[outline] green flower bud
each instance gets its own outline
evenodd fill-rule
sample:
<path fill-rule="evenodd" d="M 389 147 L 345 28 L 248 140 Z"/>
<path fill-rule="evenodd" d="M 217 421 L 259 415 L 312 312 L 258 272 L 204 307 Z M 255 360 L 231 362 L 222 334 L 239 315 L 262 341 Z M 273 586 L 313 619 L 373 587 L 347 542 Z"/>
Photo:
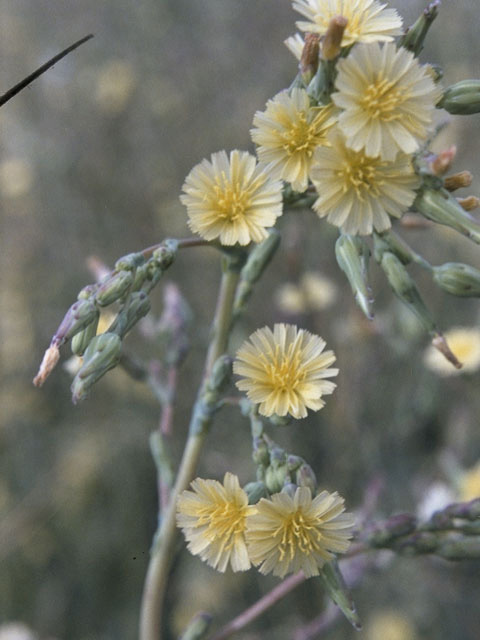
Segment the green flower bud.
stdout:
<path fill-rule="evenodd" d="M 251 482 L 244 486 L 244 490 L 247 494 L 248 498 L 248 502 L 250 505 L 255 504 L 262 498 L 267 498 L 269 494 L 265 485 L 264 482 L 259 481 L 255 482 Z"/>
<path fill-rule="evenodd" d="M 132 271 L 123 270 L 112 274 L 105 282 L 101 283 L 96 292 L 95 299 L 98 305 L 102 306 L 107 306 L 120 299 L 127 293 L 131 286 L 134 279 Z"/>
<path fill-rule="evenodd" d="M 91 298 L 95 293 L 98 288 L 98 284 L 89 284 L 82 288 L 78 294 L 77 297 L 78 300 L 83 300 Z"/>
<path fill-rule="evenodd" d="M 152 255 L 152 258 L 161 269 L 163 271 L 170 267 L 174 261 L 178 250 L 178 242 L 172 239 L 168 239 L 163 242 L 162 245 L 155 250 Z"/>
<path fill-rule="evenodd" d="M 210 614 L 203 612 L 196 614 L 189 624 L 185 632 L 181 636 L 180 640 L 202 640 L 207 633 L 210 626 L 212 620 L 212 616 Z"/>
<path fill-rule="evenodd" d="M 462 297 L 480 297 L 480 270 L 468 265 L 460 263 L 447 263 L 433 268 L 433 280 L 440 288 L 450 294 Z"/>
<path fill-rule="evenodd" d="M 99 315 L 100 315 L 97 310 L 97 318 L 89 325 L 74 336 L 71 341 L 71 349 L 73 354 L 80 356 L 82 356 L 87 347 L 90 342 L 95 336 L 97 331 Z"/>
<path fill-rule="evenodd" d="M 480 244 L 480 224 L 465 211 L 453 196 L 443 189 L 438 190 L 424 189 L 418 195 L 413 205 L 414 209 L 429 219 L 440 224 L 450 227 L 465 235 L 478 244 Z"/>
<path fill-rule="evenodd" d="M 355 629 L 361 630 L 361 623 L 357 613 L 355 605 L 350 593 L 341 573 L 336 560 L 334 560 L 325 564 L 320 571 L 320 578 L 329 596 L 340 609 L 347 619 Z"/>
<path fill-rule="evenodd" d="M 369 253 L 369 249 L 363 240 L 358 237 L 345 234 L 341 234 L 338 239 L 335 246 L 335 253 L 338 265 L 345 274 L 351 286 L 356 301 L 368 319 L 372 319 L 373 315 L 370 308 L 371 300 L 370 289 L 367 282 L 367 269 Z"/>
<path fill-rule="evenodd" d="M 142 291 L 132 293 L 123 307 L 117 316 L 109 329 L 110 332 L 118 334 L 122 338 L 130 331 L 137 322 L 149 312 L 151 305 L 150 301 L 146 293 Z"/>
<path fill-rule="evenodd" d="M 452 114 L 459 115 L 470 115 L 480 112 L 480 80 L 476 79 L 467 80 L 461 81 L 447 88 L 441 100 L 437 106 L 443 108 Z"/>
<path fill-rule="evenodd" d="M 253 440 L 253 450 L 252 457 L 255 464 L 264 466 L 268 466 L 270 463 L 270 455 L 269 451 L 268 446 L 264 439 L 260 437 L 255 437 Z"/>
<path fill-rule="evenodd" d="M 258 280 L 271 260 L 277 249 L 280 243 L 280 233 L 276 230 L 272 229 L 266 239 L 251 250 L 246 262 L 241 271 L 240 280 L 237 290 L 234 305 L 234 313 L 237 314 L 243 311 L 252 292 L 254 283 Z"/>
<path fill-rule="evenodd" d="M 297 486 L 302 486 L 310 488 L 313 495 L 316 493 L 317 482 L 315 474 L 312 468 L 305 462 L 297 471 L 295 477 Z"/>
<path fill-rule="evenodd" d="M 428 5 L 428 6 L 414 24 L 408 28 L 405 34 L 400 40 L 399 45 L 413 52 L 415 56 L 419 55 L 423 48 L 423 44 L 429 29 L 438 14 L 438 8 L 440 4 L 440 0 L 435 0 Z"/>
<path fill-rule="evenodd" d="M 296 471 L 303 463 L 304 465 L 304 461 L 301 457 L 294 455 L 291 454 L 287 456 L 287 465 L 289 472 Z"/>
<path fill-rule="evenodd" d="M 144 264 L 145 260 L 142 252 L 128 254 L 118 259 L 115 264 L 115 271 L 132 271 Z"/>
<path fill-rule="evenodd" d="M 286 464 L 279 466 L 274 466 L 272 465 L 266 469 L 265 476 L 265 484 L 267 488 L 270 493 L 277 493 L 281 491 L 284 485 L 288 475 L 288 470 Z"/>
<path fill-rule="evenodd" d="M 148 271 L 148 264 L 146 263 L 140 266 L 135 270 L 134 274 L 134 278 L 131 289 L 133 291 L 137 291 L 140 289 L 147 277 Z"/>
<path fill-rule="evenodd" d="M 394 292 L 415 314 L 427 331 L 434 332 L 436 329 L 435 323 L 430 313 L 426 307 L 420 295 L 414 282 L 401 262 L 393 253 L 385 252 L 382 257 L 381 261 L 381 265 Z"/>
<path fill-rule="evenodd" d="M 85 398 L 88 391 L 105 373 L 116 366 L 119 362 L 122 344 L 119 336 L 115 334 L 107 332 L 93 338 L 84 353 L 83 360 L 83 364 L 74 379 L 71 387 L 72 395 L 72 399 L 74 403 Z"/>
<path fill-rule="evenodd" d="M 76 334 L 95 321 L 98 317 L 98 310 L 93 300 L 89 299 L 80 299 L 71 306 L 65 315 L 55 334 L 52 339 L 52 343 L 58 347 L 64 344 Z"/>
<path fill-rule="evenodd" d="M 232 367 L 232 359 L 227 355 L 222 355 L 214 363 L 211 374 L 208 380 L 208 390 L 216 393 L 217 394 L 228 381 L 231 375 Z"/>

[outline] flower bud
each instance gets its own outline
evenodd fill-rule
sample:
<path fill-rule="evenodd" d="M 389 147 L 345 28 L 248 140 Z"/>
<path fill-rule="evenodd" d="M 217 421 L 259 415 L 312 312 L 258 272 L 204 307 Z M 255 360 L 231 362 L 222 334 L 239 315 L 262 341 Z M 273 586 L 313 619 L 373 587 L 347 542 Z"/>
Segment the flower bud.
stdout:
<path fill-rule="evenodd" d="M 247 494 L 248 498 L 249 505 L 255 504 L 262 498 L 267 498 L 269 494 L 266 487 L 264 483 L 260 481 L 255 482 L 251 482 L 244 486 L 244 490 Z"/>
<path fill-rule="evenodd" d="M 300 457 L 295 455 L 291 454 L 287 456 L 287 465 L 289 472 L 295 471 L 301 467 L 301 466 L 304 462 L 303 458 Z"/>
<path fill-rule="evenodd" d="M 399 45 L 411 51 L 417 57 L 422 50 L 425 38 L 431 25 L 438 14 L 438 8 L 440 4 L 440 0 L 435 0 L 428 5 L 428 6 L 414 24 L 410 27 L 408 29 L 405 34 L 400 40 Z"/>
<path fill-rule="evenodd" d="M 93 338 L 84 353 L 83 360 L 83 364 L 74 379 L 71 387 L 72 395 L 72 399 L 74 403 L 85 398 L 88 391 L 106 372 L 113 368 L 118 364 L 120 357 L 122 343 L 120 337 L 116 334 L 107 332 L 99 335 Z"/>
<path fill-rule="evenodd" d="M 65 315 L 55 334 L 52 339 L 52 343 L 59 347 L 64 344 L 77 333 L 98 319 L 98 310 L 93 300 L 89 299 L 80 299 L 71 306 Z"/>
<path fill-rule="evenodd" d="M 363 240 L 358 237 L 345 234 L 341 234 L 336 243 L 335 248 L 335 253 L 338 265 L 345 274 L 351 286 L 356 301 L 368 319 L 372 319 L 373 315 L 370 308 L 371 300 L 370 290 L 367 281 L 367 266 L 369 254 L 369 249 Z"/>
<path fill-rule="evenodd" d="M 427 218 L 438 223 L 452 228 L 464 235 L 480 245 L 480 224 L 466 212 L 459 204 L 454 197 L 449 194 L 446 190 L 440 190 L 424 189 L 418 195 L 413 205 L 416 210 Z"/>
<path fill-rule="evenodd" d="M 457 153 L 457 149 L 455 145 L 451 145 L 448 149 L 441 152 L 434 156 L 430 163 L 430 168 L 433 174 L 437 176 L 440 176 L 446 173 L 450 168 Z"/>
<path fill-rule="evenodd" d="M 470 171 L 462 171 L 447 177 L 444 180 L 444 185 L 448 192 L 452 192 L 460 188 L 468 187 L 472 184 L 473 177 Z"/>
<path fill-rule="evenodd" d="M 480 112 L 480 80 L 475 79 L 461 81 L 447 88 L 441 100 L 437 106 L 446 109 L 450 114 L 461 115 L 470 115 Z"/>
<path fill-rule="evenodd" d="M 255 282 L 259 279 L 268 265 L 279 246 L 280 242 L 280 233 L 276 230 L 272 229 L 266 239 L 262 242 L 256 245 L 251 251 L 244 266 L 241 271 L 240 280 L 237 290 L 234 305 L 234 315 L 243 311 L 250 296 Z"/>
<path fill-rule="evenodd" d="M 118 334 L 122 339 L 133 327 L 137 322 L 149 312 L 151 306 L 150 301 L 146 293 L 142 291 L 131 293 L 124 306 L 118 314 L 108 331 Z"/>
<path fill-rule="evenodd" d="M 383 255 L 380 263 L 394 292 L 415 314 L 427 331 L 431 332 L 435 332 L 435 323 L 430 313 L 426 307 L 420 295 L 414 282 L 401 262 L 393 253 L 385 252 Z"/>
<path fill-rule="evenodd" d="M 159 267 L 163 270 L 169 268 L 174 261 L 178 250 L 178 242 L 172 239 L 168 239 L 163 242 L 160 247 L 159 247 L 153 252 L 152 257 Z"/>
<path fill-rule="evenodd" d="M 196 614 L 189 624 L 187 628 L 180 638 L 180 640 L 202 640 L 206 635 L 210 626 L 212 620 L 212 616 L 209 613 L 203 612 Z"/>
<path fill-rule="evenodd" d="M 319 576 L 329 596 L 342 612 L 355 629 L 361 630 L 361 623 L 354 602 L 339 568 L 337 561 L 334 559 L 330 562 L 325 563 L 320 572 Z"/>
<path fill-rule="evenodd" d="M 296 472 L 295 480 L 298 486 L 304 486 L 310 488 L 313 494 L 316 492 L 317 482 L 315 474 L 312 468 L 305 462 Z"/>
<path fill-rule="evenodd" d="M 134 279 L 132 271 L 123 270 L 121 271 L 115 272 L 104 282 L 99 285 L 95 295 L 95 300 L 99 306 L 107 306 L 120 299 L 127 293 L 131 286 Z"/>
<path fill-rule="evenodd" d="M 208 391 L 214 391 L 217 395 L 221 388 L 226 384 L 230 377 L 232 369 L 232 359 L 226 354 L 219 357 L 215 362 L 208 380 Z"/>
<path fill-rule="evenodd" d="M 145 260 L 142 252 L 128 254 L 118 259 L 115 264 L 115 271 L 134 271 L 138 267 L 144 264 Z"/>
<path fill-rule="evenodd" d="M 74 336 L 71 341 L 71 349 L 73 354 L 80 356 L 82 356 L 87 347 L 90 342 L 95 336 L 97 331 L 99 315 L 99 312 L 97 312 L 97 318 L 89 325 Z"/>
<path fill-rule="evenodd" d="M 265 484 L 267 488 L 270 493 L 277 493 L 281 491 L 285 483 L 288 474 L 288 470 L 286 464 L 276 467 L 270 466 L 266 469 L 265 476 Z"/>
<path fill-rule="evenodd" d="M 253 450 L 252 457 L 255 464 L 264 466 L 268 466 L 270 463 L 270 455 L 267 443 L 265 441 L 262 437 L 255 437 L 253 440 Z"/>
<path fill-rule="evenodd" d="M 450 294 L 462 297 L 480 297 L 480 270 L 468 265 L 460 263 L 447 263 L 433 268 L 433 280 L 440 288 Z"/>

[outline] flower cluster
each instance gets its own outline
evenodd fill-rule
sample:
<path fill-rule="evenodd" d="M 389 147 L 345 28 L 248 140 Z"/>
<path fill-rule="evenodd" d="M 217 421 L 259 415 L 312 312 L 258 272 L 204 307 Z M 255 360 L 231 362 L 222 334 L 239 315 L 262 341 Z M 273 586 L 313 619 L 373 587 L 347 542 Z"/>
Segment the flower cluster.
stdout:
<path fill-rule="evenodd" d="M 347 551 L 352 536 L 353 516 L 344 512 L 344 500 L 336 493 L 321 492 L 313 498 L 309 487 L 297 487 L 292 496 L 286 492 L 278 493 L 249 506 L 246 492 L 241 488 L 237 476 L 226 472 L 223 484 L 214 480 L 205 480 L 198 478 L 192 482 L 192 490 L 183 491 L 177 502 L 177 524 L 182 529 L 192 554 L 198 555 L 212 567 L 222 572 L 230 565 L 233 571 L 248 570 L 252 564 L 259 567 L 260 572 L 264 574 L 272 573 L 281 577 L 293 572 L 303 571 L 306 577 L 317 576 L 324 563 L 333 559 L 333 554 Z"/>
<path fill-rule="evenodd" d="M 288 183 L 295 192 L 305 192 L 312 184 L 318 195 L 313 207 L 319 216 L 349 234 L 369 235 L 374 231 L 383 232 L 391 226 L 391 217 L 399 218 L 414 202 L 421 181 L 415 172 L 415 157 L 431 133 L 435 109 L 443 95 L 429 66 L 420 64 L 412 51 L 393 41 L 402 34 L 402 20 L 395 10 L 375 0 L 293 0 L 293 8 L 307 20 L 297 22 L 298 29 L 322 38 L 323 55 L 314 60 L 309 47 L 309 68 L 318 68 L 316 76 L 307 78 L 301 74 L 289 90 L 283 90 L 267 102 L 265 110 L 255 112 L 251 136 L 257 150 L 258 164 L 249 154 L 233 151 L 229 159 L 225 152 L 214 154 L 210 163 L 206 159 L 195 167 L 186 179 L 182 201 L 187 206 L 190 227 L 208 241 L 217 238 L 226 245 L 260 242 L 282 211 L 281 181 Z M 288 47 L 299 60 L 308 51 L 299 33 L 285 40 Z"/>

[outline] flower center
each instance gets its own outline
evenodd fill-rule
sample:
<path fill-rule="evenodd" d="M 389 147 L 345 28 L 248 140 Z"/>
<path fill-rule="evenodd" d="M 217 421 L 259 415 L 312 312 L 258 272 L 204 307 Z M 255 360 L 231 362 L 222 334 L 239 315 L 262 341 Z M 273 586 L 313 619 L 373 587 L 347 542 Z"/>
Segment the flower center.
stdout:
<path fill-rule="evenodd" d="M 401 117 L 401 113 L 398 111 L 398 107 L 409 97 L 404 87 L 402 92 L 395 87 L 395 83 L 384 79 L 379 80 L 368 86 L 363 97 L 360 101 L 360 105 L 368 114 L 373 119 L 378 119 L 385 122 L 397 120 Z"/>
<path fill-rule="evenodd" d="M 215 202 L 214 207 L 219 218 L 226 221 L 235 222 L 245 217 L 247 211 L 251 205 L 249 194 L 240 181 L 230 181 L 227 177 L 224 171 L 216 178 L 216 183 L 213 188 L 215 195 Z"/>
<path fill-rule="evenodd" d="M 320 549 L 320 542 L 322 535 L 316 526 L 317 523 L 311 519 L 305 517 L 301 510 L 298 510 L 291 515 L 287 521 L 282 523 L 275 533 L 281 535 L 281 539 L 278 546 L 281 560 L 287 557 L 292 560 L 298 551 L 305 554 L 309 554 Z"/>
<path fill-rule="evenodd" d="M 234 544 L 236 536 L 244 532 L 246 523 L 246 510 L 244 506 L 240 506 L 231 502 L 220 502 L 214 506 L 210 505 L 199 509 L 196 527 L 206 527 L 205 535 L 211 542 L 220 538 L 223 542 L 222 547 L 227 550 L 232 548 Z"/>
<path fill-rule="evenodd" d="M 343 193 L 353 188 L 358 199 L 362 202 L 368 196 L 378 197 L 381 192 L 380 187 L 385 183 L 377 169 L 380 162 L 361 153 L 351 153 L 342 163 L 340 169 L 336 172 L 338 177 L 343 181 Z"/>
<path fill-rule="evenodd" d="M 271 385 L 275 390 L 282 391 L 294 391 L 297 387 L 305 378 L 306 374 L 301 365 L 301 355 L 298 349 L 297 350 L 292 342 L 285 353 L 280 345 L 276 345 L 274 357 L 268 360 L 264 357 L 265 366 L 266 372 L 270 380 Z"/>
<path fill-rule="evenodd" d="M 450 344 L 450 347 L 457 358 L 462 362 L 463 362 L 471 356 L 473 349 L 472 343 L 468 340 L 458 340 Z"/>
<path fill-rule="evenodd" d="M 324 137 L 324 132 L 318 129 L 318 124 L 316 119 L 309 123 L 305 113 L 301 112 L 297 114 L 295 122 L 289 123 L 289 127 L 281 133 L 282 147 L 288 156 L 296 154 L 303 153 L 311 157 L 316 147 L 320 144 Z"/>

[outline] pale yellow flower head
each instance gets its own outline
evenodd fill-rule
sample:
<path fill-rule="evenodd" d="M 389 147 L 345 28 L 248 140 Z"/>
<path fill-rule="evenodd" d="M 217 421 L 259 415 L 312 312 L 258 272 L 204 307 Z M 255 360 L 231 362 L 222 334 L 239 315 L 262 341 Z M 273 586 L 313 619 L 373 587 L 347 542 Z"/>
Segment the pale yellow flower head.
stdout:
<path fill-rule="evenodd" d="M 420 182 L 414 171 L 410 157 L 400 152 L 392 162 L 367 156 L 363 150 L 355 151 L 348 147 L 343 136 L 336 131 L 330 138 L 331 146 L 317 149 L 311 171 L 311 179 L 319 195 L 313 206 L 319 217 L 327 217 L 328 222 L 342 229 L 343 233 L 369 235 L 374 230 L 381 232 L 391 227 L 390 216 L 398 218 L 410 207 L 416 196 L 415 189 L 419 187 Z"/>
<path fill-rule="evenodd" d="M 248 506 L 248 497 L 244 490 L 240 487 L 238 477 L 230 473 L 225 473 L 223 484 L 215 480 L 198 478 L 191 483 L 192 491 L 185 491 L 179 496 L 177 504 L 177 524 L 182 530 L 188 543 L 188 548 L 193 555 L 198 555 L 212 567 L 223 573 L 229 564 L 234 572 L 247 570 L 251 567 L 245 542 L 246 516 L 255 509 Z"/>
<path fill-rule="evenodd" d="M 309 487 L 298 487 L 293 497 L 285 493 L 274 494 L 269 500 L 262 498 L 256 505 L 256 512 L 247 517 L 247 529 L 246 538 L 251 562 L 259 567 L 260 572 L 264 574 L 272 573 L 281 577 L 302 570 L 307 578 L 317 575 L 324 563 L 330 561 L 333 553 L 344 553 L 349 547 L 354 521 L 352 515 L 344 513 L 344 500 L 336 492 L 331 494 L 324 490 L 313 499 Z"/>
<path fill-rule="evenodd" d="M 369 621 L 365 630 L 365 640 L 414 640 L 418 637 L 414 626 L 411 620 L 398 611 L 390 610 L 383 610 L 374 614 Z"/>
<path fill-rule="evenodd" d="M 190 171 L 182 188 L 184 192 L 180 198 L 182 202 L 187 208 L 190 228 L 206 240 L 212 240 L 218 238 L 223 245 L 247 245 L 252 241 L 258 243 L 267 237 L 269 228 L 275 224 L 276 218 L 282 214 L 282 183 L 271 178 L 269 171 L 257 164 L 255 157 L 247 152 L 235 150 L 228 155 L 223 151 L 212 154 L 211 161 L 205 159 Z"/>
<path fill-rule="evenodd" d="M 325 35 L 332 17 L 341 16 L 346 17 L 348 21 L 341 45 L 346 47 L 358 42 L 368 43 L 393 41 L 393 36 L 402 35 L 402 20 L 395 9 L 385 9 L 386 5 L 374 0 L 293 0 L 293 8 L 307 18 L 308 22 L 300 21 L 295 24 L 301 30 Z"/>
<path fill-rule="evenodd" d="M 335 86 L 338 91 L 332 94 L 333 102 L 343 110 L 339 117 L 339 126 L 348 142 L 348 146 L 356 151 L 363 151 L 369 156 L 393 160 L 399 151 L 409 154 L 417 151 L 431 129 L 435 107 L 441 96 L 441 90 L 434 82 L 429 72 L 421 65 L 411 52 L 401 47 L 397 49 L 395 43 L 388 43 L 381 47 L 376 43 L 354 47 L 348 57 L 339 61 Z"/>
<path fill-rule="evenodd" d="M 325 342 L 322 338 L 293 325 L 280 323 L 274 325 L 273 332 L 270 328 L 265 327 L 254 332 L 238 351 L 233 366 L 234 373 L 243 377 L 236 384 L 238 389 L 246 392 L 252 402 L 259 405 L 260 414 L 266 416 L 276 415 L 283 416 L 289 414 L 295 418 L 303 418 L 307 416 L 307 408 L 316 411 L 324 406 L 323 395 L 332 393 L 336 385 L 332 382 L 325 379 L 338 375 L 338 369 L 327 368 L 337 359 L 332 351 L 324 352 Z"/>
<path fill-rule="evenodd" d="M 307 91 L 295 87 L 291 92 L 284 90 L 268 101 L 264 112 L 256 111 L 250 136 L 257 146 L 257 152 L 260 162 L 269 165 L 268 170 L 272 177 L 279 178 L 291 183 L 292 188 L 302 193 L 307 188 L 309 175 L 315 149 L 319 146 L 327 144 L 326 137 L 328 131 L 335 123 L 333 106 L 311 107 Z"/>
<path fill-rule="evenodd" d="M 458 375 L 464 373 L 472 373 L 480 369 L 480 330 L 474 327 L 456 327 L 445 332 L 444 335 L 449 347 L 459 361 L 463 364 L 462 368 L 458 369 L 448 361 L 438 350 L 431 346 L 426 349 L 424 356 L 424 362 L 425 366 L 440 376 L 445 376 Z"/>

